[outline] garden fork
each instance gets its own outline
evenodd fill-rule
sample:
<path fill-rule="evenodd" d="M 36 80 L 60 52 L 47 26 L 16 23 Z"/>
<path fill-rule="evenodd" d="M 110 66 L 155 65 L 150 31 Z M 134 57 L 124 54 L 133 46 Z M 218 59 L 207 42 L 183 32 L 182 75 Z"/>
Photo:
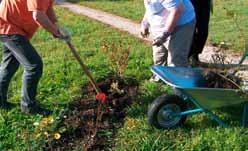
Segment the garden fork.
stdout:
<path fill-rule="evenodd" d="M 82 59 L 81 59 L 79 54 L 73 45 L 72 46 L 71 39 L 71 35 L 66 29 L 62 28 L 59 29 L 59 30 L 62 35 L 63 35 L 63 39 L 67 44 L 74 56 L 80 65 L 82 69 L 89 79 L 91 84 L 92 84 L 93 87 L 97 94 L 96 97 L 96 99 L 101 101 L 104 102 L 106 101 L 107 97 L 107 95 L 101 91 L 101 90 L 97 85 L 95 80 L 85 64 L 84 63 Z"/>

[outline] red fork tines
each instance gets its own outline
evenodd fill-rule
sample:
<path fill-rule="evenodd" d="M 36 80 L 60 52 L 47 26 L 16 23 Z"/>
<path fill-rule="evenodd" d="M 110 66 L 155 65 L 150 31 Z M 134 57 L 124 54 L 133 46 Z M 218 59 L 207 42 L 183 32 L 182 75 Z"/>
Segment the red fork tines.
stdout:
<path fill-rule="evenodd" d="M 102 102 L 103 103 L 105 103 L 107 99 L 107 95 L 106 94 L 101 92 L 102 93 L 97 93 L 96 97 L 95 95 L 96 99 L 97 100 L 98 100 Z"/>

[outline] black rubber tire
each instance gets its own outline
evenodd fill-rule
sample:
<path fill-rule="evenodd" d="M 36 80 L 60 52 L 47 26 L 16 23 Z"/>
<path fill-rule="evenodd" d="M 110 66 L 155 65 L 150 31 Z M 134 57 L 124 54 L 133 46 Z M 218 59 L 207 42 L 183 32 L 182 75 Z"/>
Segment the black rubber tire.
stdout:
<path fill-rule="evenodd" d="M 154 100 L 150 107 L 148 111 L 148 120 L 149 124 L 159 129 L 168 129 L 176 127 L 181 125 L 184 124 L 185 121 L 187 116 L 185 115 L 175 117 L 178 119 L 173 123 L 168 125 L 164 124 L 166 125 L 160 123 L 158 118 L 160 111 L 163 107 L 169 106 L 173 106 L 180 110 L 180 111 L 184 111 L 187 109 L 187 105 L 186 104 L 179 96 L 175 95 L 162 95 Z"/>

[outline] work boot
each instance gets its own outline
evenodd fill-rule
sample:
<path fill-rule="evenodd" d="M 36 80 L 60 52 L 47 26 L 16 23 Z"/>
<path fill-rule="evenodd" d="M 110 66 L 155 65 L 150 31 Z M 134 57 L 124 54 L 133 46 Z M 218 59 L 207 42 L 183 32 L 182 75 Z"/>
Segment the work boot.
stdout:
<path fill-rule="evenodd" d="M 12 103 L 6 101 L 4 102 L 0 102 L 0 108 L 3 109 L 9 110 L 15 107 L 16 106 Z"/>
<path fill-rule="evenodd" d="M 21 105 L 21 111 L 27 114 L 34 114 L 32 115 L 37 114 L 39 114 L 45 116 L 47 116 L 51 114 L 53 112 L 49 110 L 45 108 L 44 108 L 39 105 L 35 103 L 35 104 L 28 106 Z"/>

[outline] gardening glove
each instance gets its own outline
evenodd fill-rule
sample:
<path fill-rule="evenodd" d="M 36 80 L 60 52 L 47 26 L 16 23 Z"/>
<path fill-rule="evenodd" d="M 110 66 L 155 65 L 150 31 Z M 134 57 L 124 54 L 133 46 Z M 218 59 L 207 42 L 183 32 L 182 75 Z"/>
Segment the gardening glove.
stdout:
<path fill-rule="evenodd" d="M 150 33 L 149 32 L 149 28 L 144 28 L 146 29 L 141 29 L 141 33 L 140 33 L 142 37 L 143 38 L 147 38 L 148 37 Z"/>
<path fill-rule="evenodd" d="M 63 36 L 61 34 L 59 30 L 59 29 L 56 31 L 57 32 L 52 34 L 54 38 L 56 38 L 61 39 L 59 38 Z"/>
<path fill-rule="evenodd" d="M 142 37 L 142 38 L 146 38 L 150 35 L 149 30 L 149 23 L 145 21 L 142 21 L 141 26 L 140 33 Z"/>
<path fill-rule="evenodd" d="M 52 34 L 54 38 L 62 39 L 63 35 L 60 33 L 59 26 L 57 22 L 55 22 L 54 25 L 55 25 L 57 30 L 56 31 L 56 32 Z"/>
<path fill-rule="evenodd" d="M 166 32 L 163 33 L 163 35 L 154 39 L 152 45 L 159 46 L 163 45 L 163 44 L 167 39 L 170 35 L 170 33 L 166 31 Z"/>
<path fill-rule="evenodd" d="M 59 38 L 67 42 L 70 42 L 71 40 L 71 35 L 69 31 L 65 28 L 59 27 L 59 33 L 63 36 L 59 37 Z"/>

